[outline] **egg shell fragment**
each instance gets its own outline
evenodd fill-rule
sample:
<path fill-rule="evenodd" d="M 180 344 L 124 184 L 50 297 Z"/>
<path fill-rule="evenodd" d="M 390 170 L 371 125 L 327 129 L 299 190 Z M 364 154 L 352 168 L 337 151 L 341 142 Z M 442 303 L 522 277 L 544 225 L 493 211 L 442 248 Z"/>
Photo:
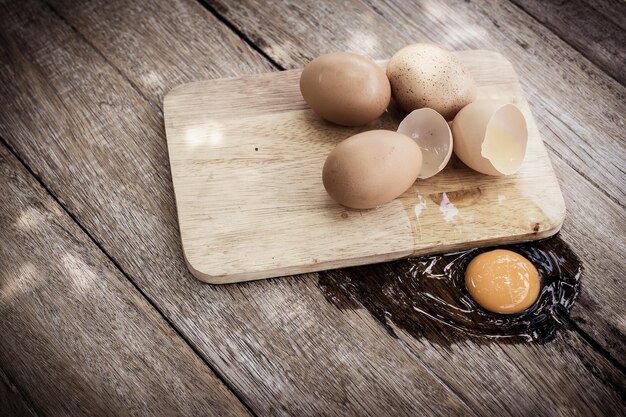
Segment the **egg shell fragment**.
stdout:
<path fill-rule="evenodd" d="M 450 128 L 444 117 L 435 110 L 428 108 L 422 108 L 412 112 L 403 119 L 398 128 L 397 132 L 406 135 L 415 141 L 421 149 L 422 155 L 422 167 L 417 178 L 425 179 L 433 176 L 445 168 L 451 156 L 453 147 L 453 140 Z"/>
<path fill-rule="evenodd" d="M 432 108 L 441 114 L 447 120 L 451 120 L 461 108 L 475 100 L 477 92 L 476 83 L 467 69 L 457 58 L 448 51 L 436 45 L 425 43 L 418 43 L 401 49 L 393 55 L 388 64 L 386 72 L 391 84 L 392 95 L 401 108 L 407 112 L 424 107 Z"/>
<path fill-rule="evenodd" d="M 395 132 L 383 130 L 373 130 L 354 135 L 338 144 L 328 156 L 323 167 L 322 177 L 324 186 L 331 197 L 340 204 L 354 209 L 368 209 L 376 207 L 391 201 L 405 192 L 416 180 L 421 168 L 422 160 L 420 148 L 413 140 L 406 136 Z"/>
<path fill-rule="evenodd" d="M 317 57 L 304 68 L 300 78 L 300 90 L 304 99 L 316 114 L 328 121 L 345 126 L 360 126 L 368 123 L 376 119 L 386 110 L 391 98 L 391 87 L 384 70 L 370 58 L 349 52 L 336 52 Z"/>
<path fill-rule="evenodd" d="M 518 171 L 524 159 L 528 138 L 528 133 L 525 119 L 522 113 L 515 105 L 501 101 L 485 100 L 471 103 L 462 109 L 452 122 L 453 146 L 454 152 L 464 164 L 475 170 L 485 174 L 497 176 L 511 175 Z"/>

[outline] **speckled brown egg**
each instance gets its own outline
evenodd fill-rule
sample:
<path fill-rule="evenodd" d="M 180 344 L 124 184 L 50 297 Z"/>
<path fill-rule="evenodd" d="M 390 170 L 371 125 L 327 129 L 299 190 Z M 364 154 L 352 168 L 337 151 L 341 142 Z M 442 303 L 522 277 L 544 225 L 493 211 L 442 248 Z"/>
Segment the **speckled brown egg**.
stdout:
<path fill-rule="evenodd" d="M 309 104 L 313 111 L 326 120 L 345 126 L 360 126 L 368 123 L 379 117 L 386 109 L 390 101 L 391 91 L 389 81 L 383 69 L 368 57 L 346 52 L 337 52 L 320 56 L 309 63 L 304 69 L 300 78 L 300 90 L 305 101 Z"/>
<path fill-rule="evenodd" d="M 394 98 L 401 108 L 407 112 L 424 107 L 429 107 L 440 113 L 447 120 L 451 120 L 461 108 L 473 101 L 476 96 L 476 84 L 469 72 L 460 61 L 448 51 L 432 44 L 419 43 L 405 47 L 396 53 L 389 62 L 387 68 L 387 75 L 391 84 L 392 93 Z"/>
<path fill-rule="evenodd" d="M 323 169 L 322 177 L 324 186 L 331 197 L 339 203 L 350 208 L 363 209 L 375 208 L 392 200 L 404 193 L 416 180 L 420 172 L 422 164 L 422 155 L 419 146 L 410 138 L 400 133 L 383 130 L 373 130 L 357 134 L 343 141 L 333 149 L 326 159 Z"/>

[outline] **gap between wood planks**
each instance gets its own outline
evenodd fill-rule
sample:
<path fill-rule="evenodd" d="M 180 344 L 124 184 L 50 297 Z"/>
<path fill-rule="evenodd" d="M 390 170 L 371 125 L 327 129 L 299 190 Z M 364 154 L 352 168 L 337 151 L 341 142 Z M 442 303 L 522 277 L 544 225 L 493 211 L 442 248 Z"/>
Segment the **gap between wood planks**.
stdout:
<path fill-rule="evenodd" d="M 284 71 L 286 68 L 278 63 L 263 50 L 248 36 L 241 31 L 237 26 L 204 0 L 195 0 L 212 14 L 221 22 L 238 36 L 252 48 L 261 55 L 269 62 L 280 71 Z M 609 362 L 623 373 L 626 374 L 626 367 L 622 364 L 607 350 L 587 333 L 582 330 L 574 321 L 568 318 L 568 325 L 578 333 L 585 342 L 589 344 L 592 348 L 606 358 Z M 578 169 L 568 163 L 568 165 L 582 176 L 609 198 L 609 199 L 624 209 L 624 204 L 616 199 L 605 191 Z M 512 4 L 523 13 L 544 26 L 543 23 L 527 12 L 518 5 L 514 3 Z M 553 153 L 557 153 L 554 148 L 546 144 Z M 590 61 L 596 66 L 605 73 L 607 73 L 594 62 Z M 555 33 L 560 39 L 569 44 L 565 39 Z M 373 317 L 382 327 L 382 324 L 374 317 Z M 550 28 L 547 29 L 554 33 Z"/>
<path fill-rule="evenodd" d="M 579 53 L 590 61 L 595 66 L 605 74 L 619 83 L 622 84 L 622 82 L 607 71 L 594 60 L 592 58 L 594 57 L 589 57 L 575 45 L 569 41 L 560 34 L 544 23 L 525 9 L 516 0 L 511 0 L 510 3 L 522 13 L 526 14 L 527 16 L 543 26 L 562 41 L 570 46 Z M 568 165 L 605 195 L 609 199 L 622 208 L 626 208 L 625 203 L 620 200 L 608 192 L 577 167 L 568 163 Z M 567 162 L 562 156 L 554 147 L 546 143 L 546 147 L 548 147 L 550 151 L 560 157 Z M 553 113 L 552 116 L 557 117 Z M 552 132 L 556 135 L 556 132 Z"/>
<path fill-rule="evenodd" d="M 2 142 L 18 159 L 72 219 L 81 229 L 111 261 L 160 315 L 164 318 L 165 322 L 190 346 L 193 351 L 218 377 L 233 393 L 242 403 L 251 414 L 256 415 L 232 385 L 228 383 L 224 376 L 213 367 L 184 335 L 165 315 L 156 305 L 122 268 L 119 264 L 97 241 L 80 222 L 44 183 L 7 143 L 4 139 L 0 138 Z M 152 107 L 159 116 L 163 116 L 160 106 L 146 96 L 136 84 L 131 80 L 94 45 L 50 4 L 44 0 L 44 4 L 75 33 L 113 68 L 123 79 L 127 81 L 138 94 Z M 233 23 L 221 14 L 204 0 L 195 0 L 237 36 L 258 53 L 269 63 L 279 71 L 286 69 L 273 59 L 254 42 L 251 38 L 246 35 Z M 573 325 L 572 329 L 594 350 L 604 357 L 622 373 L 626 373 L 624 366 L 594 339 L 577 325 Z M 523 13 L 540 22 L 527 12 L 515 5 Z M 440 382 L 446 386 L 447 384 L 437 377 Z M 464 398 L 458 397 L 465 403 Z"/>
<path fill-rule="evenodd" d="M 120 269 L 118 265 L 114 263 L 116 266 L 117 267 L 121 270 L 121 267 Z M 154 103 L 150 103 L 152 107 L 153 104 Z M 108 256 L 109 256 L 106 252 L 104 253 Z M 97 50 L 97 49 L 94 48 L 94 50 L 98 51 Z M 171 323 L 168 322 L 168 324 L 172 325 L 171 324 Z M 122 77 L 125 79 L 126 79 L 126 77 Z M 115 66 L 113 66 L 114 67 L 115 69 Z M 75 218 L 74 220 L 76 221 Z M 125 273 L 124 275 L 126 275 Z M 172 327 L 174 327 L 173 325 Z M 71 25 L 70 26 L 71 28 Z M 93 46 L 92 45 L 92 47 L 93 47 Z M 117 69 L 118 68 L 116 68 L 116 69 Z M 132 86 L 132 83 L 131 84 Z M 149 102 L 149 101 L 148 100 L 148 102 Z M 154 107 L 154 106 L 153 105 L 153 107 Z M 72 217 L 73 217 L 73 216 L 72 215 Z M 80 225 L 80 224 L 79 223 L 79 225 Z M 91 237 L 91 236 L 90 235 L 90 237 Z M 92 239 L 93 241 L 93 238 Z M 123 272 L 123 271 L 122 270 L 122 272 Z M 127 278 L 128 278 L 128 277 L 127 276 Z M 132 282 L 132 281 L 131 280 L 131 282 Z M 134 284 L 134 283 L 133 282 L 133 284 Z M 145 296 L 145 295 L 144 294 L 144 296 Z M 147 297 L 146 296 L 146 298 L 147 298 Z M 167 323 L 167 320 L 166 321 Z M 196 353 L 197 353 L 197 352 L 196 351 Z"/>
<path fill-rule="evenodd" d="M 608 36 L 610 40 L 603 41 L 595 36 L 596 32 L 587 23 L 600 19 L 606 19 L 611 16 L 603 14 L 598 8 L 594 1 L 578 0 L 571 2 L 566 2 L 560 5 L 554 4 L 546 4 L 536 0 L 509 0 L 513 5 L 548 29 L 557 37 L 602 69 L 604 73 L 622 85 L 626 85 L 624 75 L 620 72 L 621 60 L 624 54 L 612 55 L 613 61 L 602 55 L 602 51 L 609 55 L 615 52 L 612 47 L 618 47 L 624 39 L 619 27 L 612 21 L 606 21 L 606 32 L 603 36 Z M 579 8 L 579 13 L 569 14 L 567 9 L 561 23 L 566 27 L 560 27 L 558 20 L 550 20 L 551 16 L 558 15 L 562 6 L 566 8 Z M 613 16 L 617 16 L 617 21 L 626 16 L 626 5 L 623 1 L 615 1 Z M 568 37 L 568 29 L 578 26 L 575 37 Z M 545 19 L 541 19 L 542 6 L 549 12 L 543 16 L 549 16 Z M 586 8 L 584 20 L 580 12 L 580 8 Z M 576 42 L 585 37 L 588 42 Z"/>
<path fill-rule="evenodd" d="M 623 374 L 626 375 L 626 366 L 618 361 L 615 357 L 600 344 L 590 335 L 586 332 L 573 320 L 569 317 L 563 319 L 570 328 L 575 330 L 579 334 L 583 340 L 591 346 L 595 351 L 599 353 L 604 357 L 616 368 Z"/>
<path fill-rule="evenodd" d="M 242 40 L 255 51 L 261 55 L 264 58 L 273 66 L 278 70 L 283 71 L 287 69 L 281 65 L 271 57 L 264 51 L 251 39 L 246 35 L 237 27 L 233 23 L 227 19 L 221 14 L 211 5 L 206 2 L 206 0 L 196 0 L 200 5 L 213 15 L 230 30 Z"/>
<path fill-rule="evenodd" d="M 53 192 L 47 185 L 31 168 L 9 144 L 3 137 L 0 137 L 0 142 L 19 162 L 40 185 L 71 220 L 75 222 L 83 233 L 87 236 L 106 257 L 121 273 L 158 314 L 189 347 L 193 352 L 211 371 L 239 401 L 251 415 L 256 417 L 257 415 L 243 399 L 241 395 L 224 377 L 196 348 L 188 339 L 169 319 L 124 270 L 119 264 L 102 246 L 84 226 Z M 12 384 L 20 393 L 23 398 L 25 398 L 23 391 L 18 388 L 13 382 Z M 0 375 L 4 373 L 0 367 Z M 27 405 L 31 405 L 30 401 L 26 401 Z M 150 101 L 142 95 L 151 105 Z M 79 32 L 75 32 L 82 37 Z M 131 83 L 134 89 L 136 87 Z"/>
<path fill-rule="evenodd" d="M 36 408 L 32 402 L 17 385 L 0 366 L 0 413 L 4 412 L 12 414 L 5 414 L 7 415 L 14 416 L 41 416 L 42 414 Z M 9 392 L 5 398 L 3 394 L 1 385 L 5 385 L 7 390 Z M 14 397 L 14 401 L 18 403 L 19 405 L 12 406 L 8 397 L 9 396 Z M 19 414 L 14 414 L 16 412 Z"/>
<path fill-rule="evenodd" d="M 86 235 L 104 254 L 150 305 L 201 360 L 220 380 L 244 406 L 249 413 L 253 416 L 258 416 L 243 398 L 240 392 L 226 380 L 226 378 L 205 358 L 182 332 L 171 321 L 159 308 L 155 303 L 136 283 L 119 264 L 103 247 L 86 228 L 52 191 L 44 182 L 18 154 L 8 143 L 3 137 L 0 137 L 2 143 L 18 160 L 46 191 L 63 210 L 79 227 Z M 144 94 L 133 81 L 129 78 L 81 33 L 46 1 L 42 2 L 48 7 L 51 12 L 61 20 L 83 41 L 107 62 L 122 78 L 128 82 L 131 86 L 157 113 L 160 117 L 164 117 L 161 108 Z"/>
<path fill-rule="evenodd" d="M 146 112 L 152 115 L 153 115 L 152 110 L 152 109 L 147 102 L 141 100 L 141 96 L 137 95 L 138 100 L 136 101 L 144 103 L 143 104 L 142 108 L 143 107 L 148 111 Z M 445 385 L 434 384 L 437 382 L 433 379 L 432 381 L 428 380 L 432 384 L 432 388 L 435 389 L 436 387 L 436 391 L 446 391 L 445 389 Z M 454 400 L 455 404 L 453 404 L 454 408 L 456 408 L 461 409 L 460 405 L 462 404 L 462 399 L 460 399 L 456 397 L 450 396 L 450 398 L 454 397 Z M 82 42 L 80 34 L 76 33 L 72 33 L 72 35 L 76 36 L 77 40 Z M 39 174 L 40 183 L 45 180 L 41 179 L 46 177 L 43 173 Z M 42 190 L 45 189 L 47 193 L 52 194 L 52 193 L 51 189 L 47 187 L 43 187 Z M 120 75 L 115 72 L 115 70 L 111 70 L 110 74 L 115 76 Z M 49 10 L 51 9 L 46 9 L 46 12 L 50 14 L 52 16 L 54 16 L 54 13 Z M 420 371 L 423 371 L 423 367 L 420 367 L 416 366 L 411 368 L 415 368 Z M 70 215 L 70 216 L 74 221 L 78 223 L 75 216 Z M 270 65 L 266 65 L 265 61 L 261 61 L 259 58 L 259 62 L 262 62 L 267 68 Z M 166 320 L 164 323 L 168 323 L 167 325 L 174 327 L 171 323 Z M 119 77 L 119 78 L 123 83 L 125 77 L 121 76 L 123 77 Z M 62 202 L 63 198 L 60 193 L 60 197 L 56 201 L 61 200 Z M 410 380 L 405 380 L 411 385 L 413 385 L 412 381 Z M 118 264 L 114 262 L 114 263 L 118 269 L 121 269 Z M 86 49 L 90 49 L 90 54 L 92 51 L 88 45 L 86 45 Z M 295 398 L 296 404 L 299 402 L 298 397 Z M 373 323 L 373 327 L 375 325 L 378 330 L 378 324 Z M 408 404 L 412 404 L 408 402 L 404 402 L 403 404 L 410 405 Z M 239 39 L 234 36 L 231 37 L 239 41 Z M 71 212 L 72 210 L 67 209 L 66 211 Z M 146 295 L 144 294 L 143 293 L 145 299 L 147 299 Z M 105 251 L 104 251 L 107 256 L 109 254 Z M 130 280 L 130 279 L 127 275 L 126 278 Z M 336 311 L 331 308 L 332 312 Z M 211 15 L 207 13 L 207 17 Z M 93 236 L 89 236 L 94 240 Z M 193 282 L 197 284 L 197 281 L 193 280 L 195 281 Z M 208 357 L 211 358 L 211 356 L 207 354 Z M 230 35 L 230 32 L 224 32 L 227 33 Z M 134 284 L 136 283 L 131 281 L 133 285 Z M 393 396 L 389 397 L 386 398 L 393 398 Z M 222 29 L 221 25 L 219 29 Z M 68 30 L 69 33 L 72 30 Z M 68 207 L 72 207 L 69 204 Z M 229 373 L 225 373 L 226 376 Z M 378 404 L 378 402 L 376 399 L 376 403 Z M 360 405 L 362 403 L 356 403 Z M 97 54 L 94 56 L 97 57 Z M 102 250 L 102 247 L 99 248 Z M 182 258 L 179 259 L 182 261 Z M 198 349 L 201 351 L 201 348 Z M 184 340 L 186 339 L 182 339 L 180 340 Z M 458 402 L 457 406 L 456 402 Z M 125 82 L 124 85 L 126 86 Z M 237 288 L 240 289 L 241 287 Z M 17 145 L 16 148 L 18 148 Z M 188 340 L 187 343 L 189 343 Z M 398 351 L 400 351 L 399 348 Z M 280 401 L 280 399 L 277 400 Z M 99 246 L 101 245 L 96 245 Z M 301 386 L 300 389 L 302 388 Z M 406 391 L 409 392 L 411 391 Z M 247 400 L 250 401 L 252 400 Z M 383 401 L 386 402 L 388 401 Z"/>
<path fill-rule="evenodd" d="M 279 71 L 283 71 L 287 69 L 276 61 L 233 23 L 220 13 L 215 7 L 211 5 L 205 0 L 195 0 L 202 6 L 213 15 L 229 29 L 266 60 Z M 626 208 L 624 203 L 608 192 L 595 181 L 586 174 L 577 166 L 571 164 L 551 145 L 545 143 L 546 147 L 552 152 L 562 159 L 573 169 L 586 180 L 589 182 L 609 199 L 622 208 Z M 519 9 L 521 13 L 525 14 L 545 27 L 553 33 L 565 43 L 571 46 L 582 55 L 586 57 L 582 52 L 557 33 L 555 32 L 516 3 L 512 1 L 513 6 Z M 593 64 L 606 74 L 615 79 L 594 61 L 588 58 Z M 115 67 L 118 72 L 121 70 Z M 63 19 L 68 25 L 69 23 Z M 152 105 L 153 103 L 148 100 Z M 556 117 L 553 113 L 552 116 Z M 76 31 L 73 27 L 71 28 Z"/>

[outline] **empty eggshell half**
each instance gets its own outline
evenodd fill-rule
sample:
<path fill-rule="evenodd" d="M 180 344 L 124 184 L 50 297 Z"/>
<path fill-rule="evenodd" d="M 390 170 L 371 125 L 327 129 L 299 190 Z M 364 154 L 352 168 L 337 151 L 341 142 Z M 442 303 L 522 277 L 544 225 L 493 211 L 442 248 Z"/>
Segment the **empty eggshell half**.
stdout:
<path fill-rule="evenodd" d="M 446 165 L 451 157 L 453 146 L 453 140 L 450 128 L 444 117 L 436 111 L 430 108 L 423 108 L 413 111 L 403 119 L 396 131 L 413 139 L 419 146 L 422 152 L 422 166 L 418 178 L 425 179 L 433 176 L 442 170 Z"/>
<path fill-rule="evenodd" d="M 456 116 L 452 122 L 453 146 L 454 152 L 467 166 L 481 173 L 497 176 L 510 175 L 518 171 L 524 159 L 527 145 L 528 135 L 525 118 L 521 112 L 515 105 L 500 101 L 486 100 L 471 103 L 463 108 Z"/>

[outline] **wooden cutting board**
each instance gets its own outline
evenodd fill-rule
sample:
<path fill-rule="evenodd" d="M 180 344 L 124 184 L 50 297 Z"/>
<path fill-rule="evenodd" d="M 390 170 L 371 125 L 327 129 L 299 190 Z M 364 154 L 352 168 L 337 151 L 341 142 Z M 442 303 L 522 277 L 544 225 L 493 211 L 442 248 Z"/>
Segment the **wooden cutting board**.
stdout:
<path fill-rule="evenodd" d="M 503 56 L 495 52 L 474 50 L 455 53 L 469 69 L 479 86 L 478 99 L 504 99 L 519 106 L 527 118 L 529 136 L 527 155 L 519 172 L 511 177 L 492 177 L 473 172 L 453 156 L 445 170 L 428 180 L 418 180 L 410 190 L 392 202 L 373 210 L 352 210 L 338 205 L 327 195 L 321 181 L 322 166 L 327 155 L 340 141 L 358 132 L 381 128 L 395 131 L 402 116 L 393 106 L 383 117 L 367 126 L 358 128 L 341 127 L 323 121 L 309 109 L 300 94 L 298 84 L 300 69 L 235 78 L 196 82 L 176 87 L 164 98 L 164 118 L 184 256 L 191 271 L 200 280 L 212 283 L 228 283 L 385 261 L 404 257 L 544 238 L 559 231 L 565 215 L 564 201 L 547 153 L 512 66 Z"/>

